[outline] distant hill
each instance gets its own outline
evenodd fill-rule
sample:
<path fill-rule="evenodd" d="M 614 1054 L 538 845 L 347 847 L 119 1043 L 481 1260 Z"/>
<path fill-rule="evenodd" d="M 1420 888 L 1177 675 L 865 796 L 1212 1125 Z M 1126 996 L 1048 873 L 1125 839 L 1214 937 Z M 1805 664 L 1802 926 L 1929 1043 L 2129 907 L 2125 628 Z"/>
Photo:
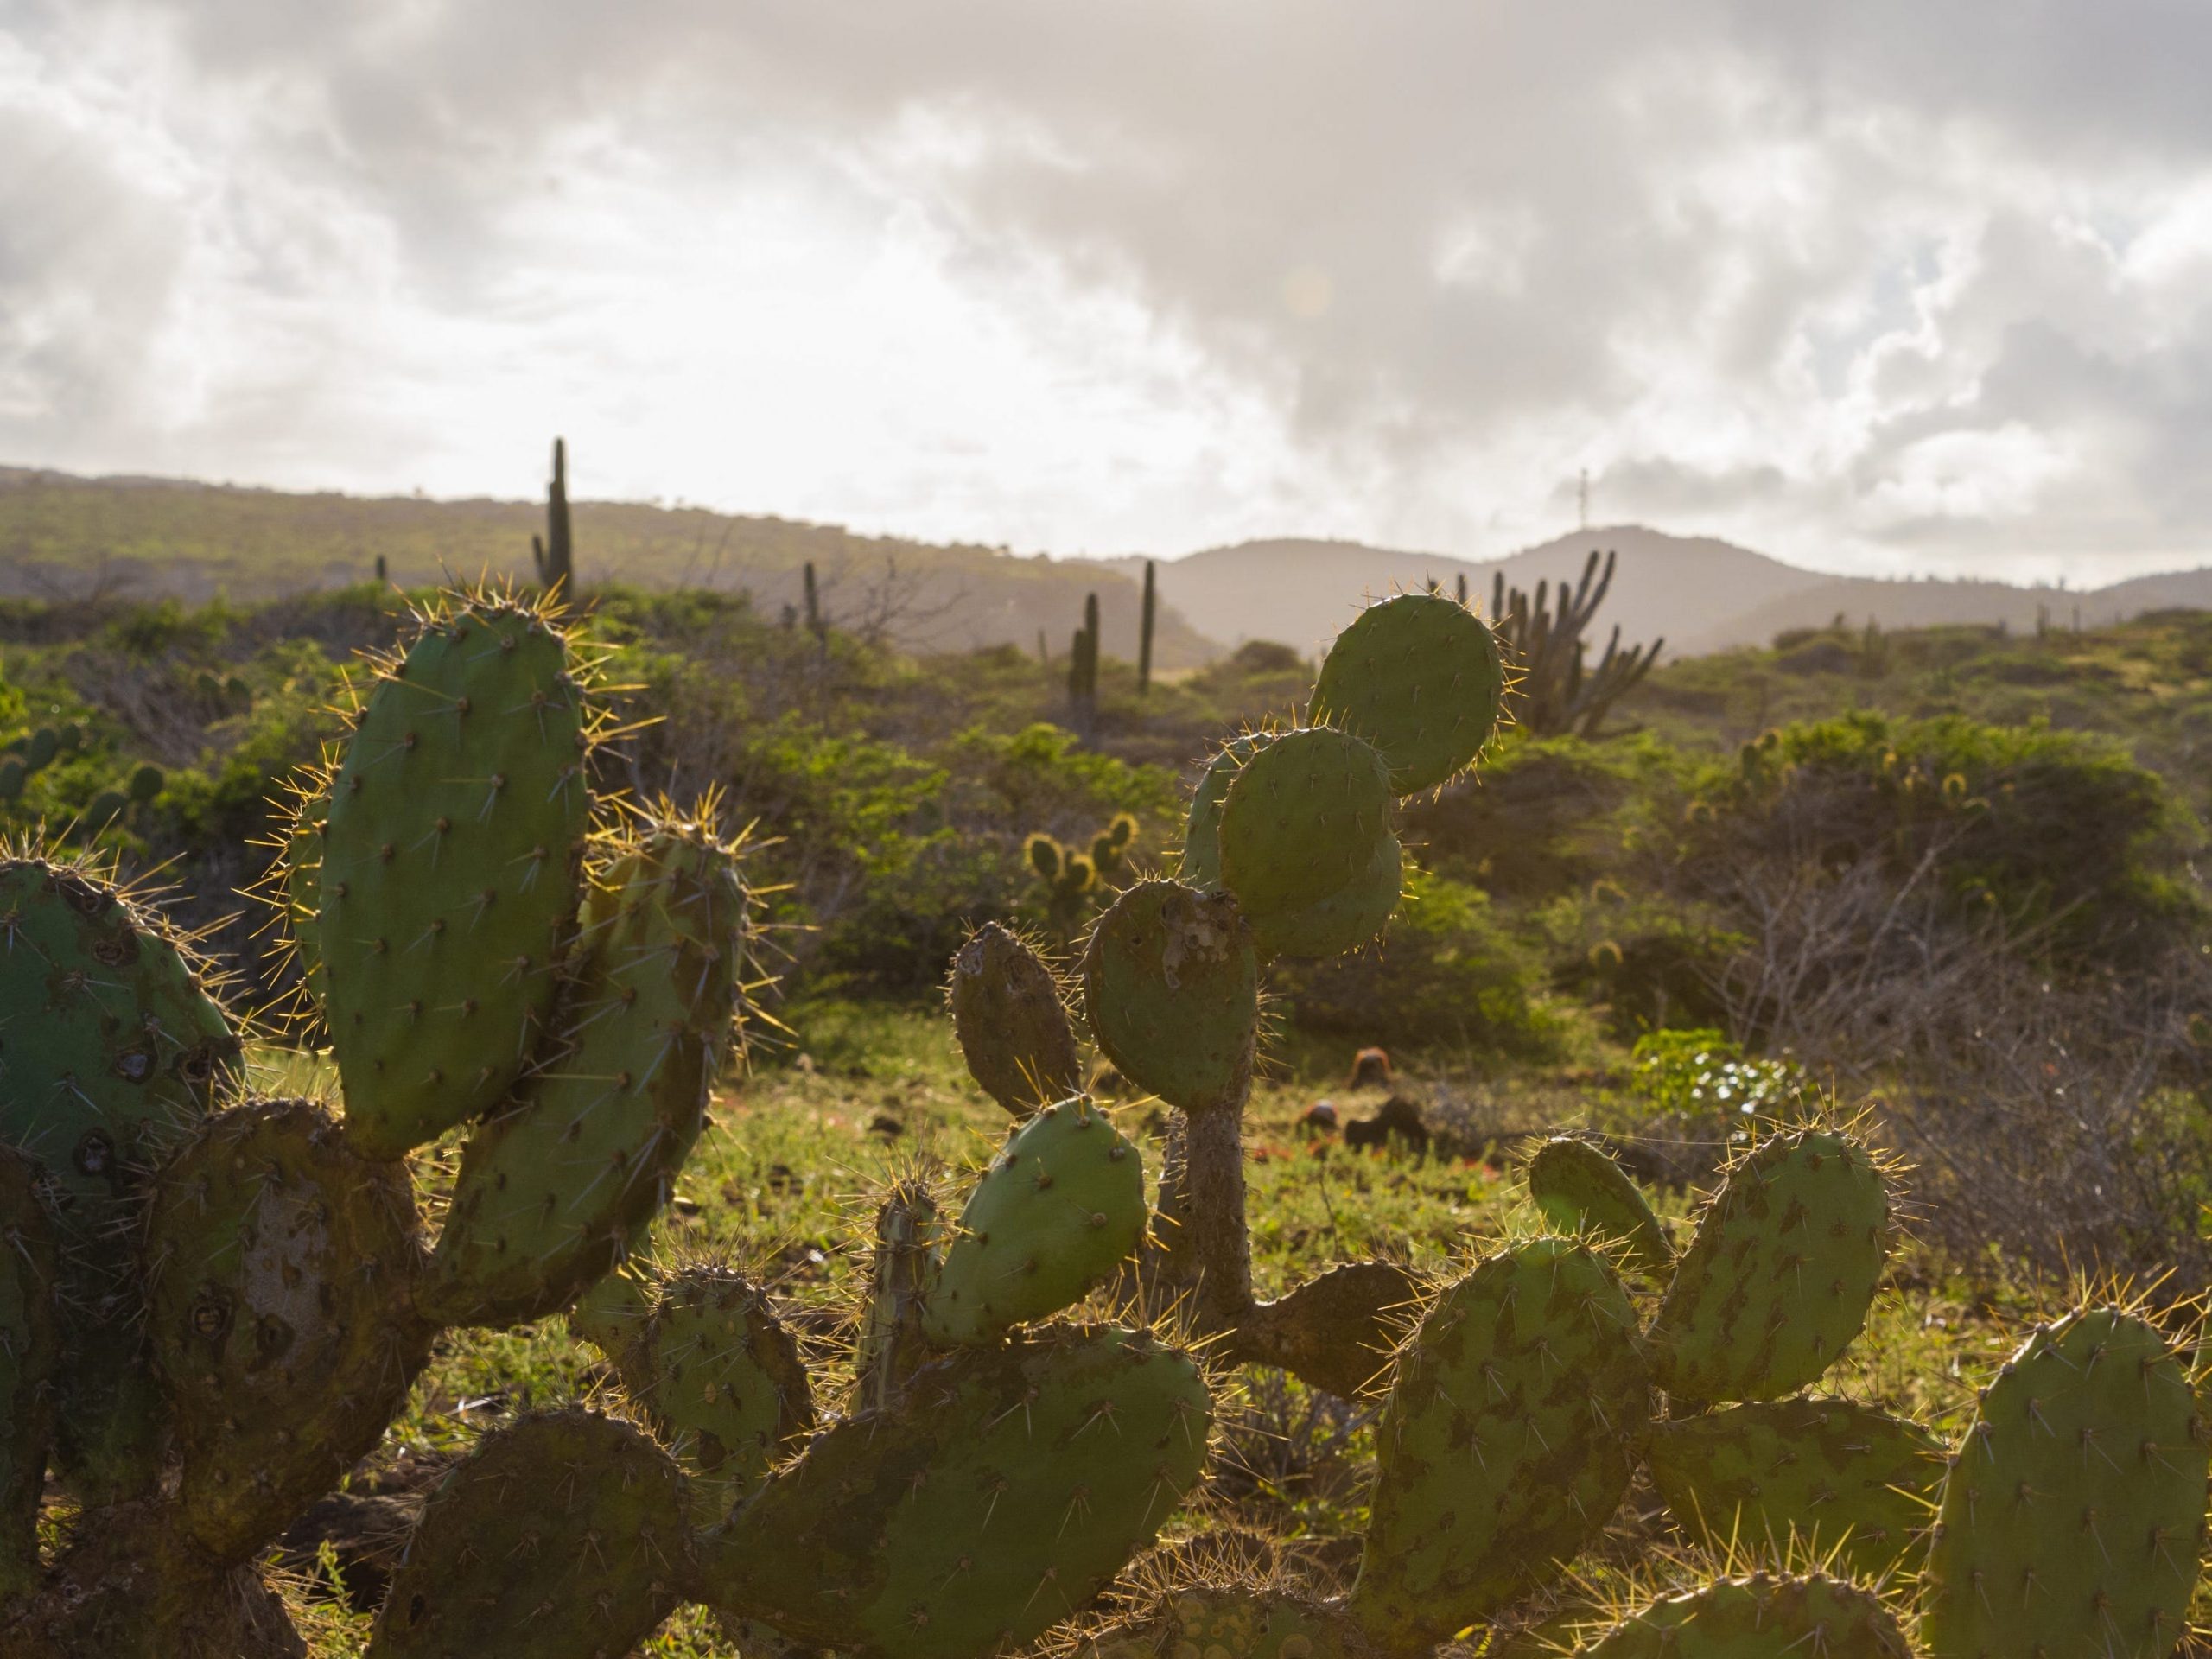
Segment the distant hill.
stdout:
<path fill-rule="evenodd" d="M 2154 575 L 2074 593 L 1981 582 L 1891 582 L 1807 571 L 1726 542 L 1619 524 L 1573 533 L 1499 559 L 1478 560 L 1325 540 L 1257 540 L 1160 562 L 1157 662 L 1165 670 L 1197 666 L 1249 639 L 1270 639 L 1311 652 L 1335 635 L 1368 596 L 1466 578 L 1470 594 L 1487 609 L 1497 575 L 1533 595 L 1539 582 L 1577 581 L 1592 550 L 1618 551 L 1617 575 L 1597 623 L 1637 642 L 1664 636 L 1669 658 L 1767 643 L 1786 630 L 1875 620 L 1885 628 L 1974 623 L 2032 629 L 2042 614 L 2056 626 L 2101 624 L 2163 608 L 2212 608 L 2212 569 Z M 370 580 L 381 554 L 391 580 L 410 587 L 486 572 L 525 577 L 543 509 L 537 503 L 302 494 L 157 479 L 80 477 L 0 467 L 0 596 L 69 596 L 99 591 L 201 599 L 220 589 L 243 599 Z M 832 620 L 924 652 L 1008 644 L 1064 661 L 1087 593 L 1099 593 L 1105 654 L 1128 661 L 1135 656 L 1142 557 L 1058 561 L 987 547 L 856 536 L 836 526 L 648 505 L 580 501 L 574 511 L 583 579 L 745 590 L 768 615 L 800 602 L 804 564 L 815 563 Z"/>
<path fill-rule="evenodd" d="M 1228 645 L 1264 638 L 1309 649 L 1330 639 L 1355 615 L 1364 597 L 1422 587 L 1433 578 L 1449 592 L 1465 575 L 1471 595 L 1488 609 L 1496 575 L 1534 595 L 1539 581 L 1578 581 L 1592 549 L 1618 551 L 1617 571 L 1600 622 L 1621 621 L 1625 637 L 1640 640 L 1663 634 L 1671 642 L 1712 628 L 1717 607 L 1745 607 L 1780 601 L 1830 580 L 1713 538 L 1674 537 L 1638 525 L 1593 529 L 1499 559 L 1480 561 L 1379 549 L 1356 543 L 1291 539 L 1257 541 L 1199 552 L 1159 567 L 1160 594 L 1200 631 Z M 1141 569 L 1141 559 L 1099 561 L 1116 571 Z"/>
<path fill-rule="evenodd" d="M 1248 639 L 1271 639 L 1309 649 L 1330 639 L 1357 611 L 1364 597 L 1437 582 L 1450 592 L 1464 574 L 1472 597 L 1489 607 L 1497 575 L 1534 597 L 1539 582 L 1577 582 L 1592 550 L 1618 552 L 1616 575 L 1597 623 L 1601 632 L 1617 621 L 1630 641 L 1664 637 L 1669 658 L 1767 643 L 1784 630 L 1828 626 L 1840 614 L 1854 626 L 1873 620 L 1886 627 L 1980 623 L 2028 629 L 2044 614 L 2056 626 L 2101 624 L 2163 608 L 2212 608 L 2212 569 L 2140 577 L 2094 590 L 2063 591 L 1980 581 L 1896 581 L 1837 576 L 1799 569 L 1716 538 L 1676 537 L 1640 526 L 1616 525 L 1578 532 L 1494 561 L 1379 549 L 1356 543 L 1288 539 L 1252 542 L 1202 551 L 1159 567 L 1160 594 L 1202 632 L 1232 646 Z M 1141 559 L 1098 561 L 1116 572 L 1141 569 Z"/>
<path fill-rule="evenodd" d="M 531 536 L 543 530 L 540 503 L 299 494 L 164 480 L 85 477 L 0 467 L 0 596 L 70 597 L 98 593 L 204 599 L 219 589 L 242 600 L 372 580 L 379 554 L 392 582 L 419 587 L 453 575 L 531 575 Z M 582 580 L 748 590 L 757 608 L 772 616 L 802 600 L 804 564 L 814 562 L 832 622 L 852 628 L 873 626 L 909 650 L 944 650 L 1011 644 L 1034 654 L 1041 638 L 1064 663 L 1088 592 L 1099 593 L 1103 653 L 1132 661 L 1136 654 L 1140 588 L 1124 576 L 1083 564 L 1012 556 L 999 549 L 860 537 L 832 526 L 645 505 L 577 501 L 573 512 Z M 1164 601 L 1158 619 L 1155 658 L 1164 669 L 1196 666 L 1221 654 Z"/>

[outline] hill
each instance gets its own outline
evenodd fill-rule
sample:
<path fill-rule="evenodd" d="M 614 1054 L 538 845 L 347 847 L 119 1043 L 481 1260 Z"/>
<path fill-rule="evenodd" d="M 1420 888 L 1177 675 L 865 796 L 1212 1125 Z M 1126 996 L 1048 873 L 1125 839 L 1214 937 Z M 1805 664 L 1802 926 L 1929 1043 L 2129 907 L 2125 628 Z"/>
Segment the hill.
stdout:
<path fill-rule="evenodd" d="M 1160 595 L 1206 634 L 1227 645 L 1268 638 L 1309 649 L 1334 636 L 1367 595 L 1421 587 L 1433 579 L 1449 590 L 1465 575 L 1471 595 L 1488 607 L 1496 575 L 1533 594 L 1539 582 L 1576 581 L 1593 548 L 1618 551 L 1620 561 L 1601 620 L 1622 622 L 1624 634 L 1638 640 L 1659 635 L 1674 641 L 1712 629 L 1716 610 L 1783 602 L 1830 579 L 1714 538 L 1677 537 L 1633 524 L 1579 532 L 1499 559 L 1480 560 L 1381 549 L 1350 542 L 1288 539 L 1257 541 L 1201 551 L 1159 568 Z M 1102 561 L 1126 573 L 1141 560 Z"/>
<path fill-rule="evenodd" d="M 374 579 L 380 556 L 389 579 L 408 588 L 434 584 L 445 574 L 530 575 L 531 534 L 543 531 L 543 508 L 538 503 L 302 494 L 167 480 L 80 477 L 0 467 L 0 596 L 205 599 L 219 591 L 243 601 L 334 588 Z M 804 565 L 816 564 L 826 609 L 836 625 L 921 652 L 1011 645 L 1035 652 L 1041 639 L 1063 662 L 1088 592 L 1099 592 L 1105 655 L 1135 659 L 1141 591 L 1125 575 L 971 544 L 941 545 L 854 535 L 834 526 L 639 504 L 578 501 L 573 509 L 582 577 L 654 588 L 690 586 L 748 594 L 758 612 L 772 618 L 802 601 Z M 1166 603 L 1157 620 L 1156 660 L 1165 669 L 1196 666 L 1220 654 Z"/>
<path fill-rule="evenodd" d="M 1893 580 L 1840 576 L 1804 569 L 1716 538 L 1678 537 L 1637 525 L 1613 525 L 1565 536 L 1498 560 L 1479 560 L 1382 549 L 1351 542 L 1276 539 L 1207 550 L 1160 567 L 1160 593 L 1202 632 L 1227 645 L 1268 638 L 1309 649 L 1333 636 L 1365 596 L 1436 582 L 1449 590 L 1465 575 L 1471 595 L 1488 607 L 1496 575 L 1533 595 L 1539 582 L 1575 582 L 1592 550 L 1617 550 L 1620 557 L 1612 587 L 1599 617 L 1599 634 L 1618 621 L 1630 640 L 1664 637 L 1670 658 L 1766 644 L 1783 632 L 1829 626 L 1839 615 L 1853 626 L 1872 621 L 1885 628 L 1971 626 L 2102 625 L 2162 608 L 2212 608 L 2212 569 L 2139 577 L 2093 590 L 2065 591 L 1984 581 Z M 1123 572 L 1141 567 L 1141 559 L 1101 561 Z"/>

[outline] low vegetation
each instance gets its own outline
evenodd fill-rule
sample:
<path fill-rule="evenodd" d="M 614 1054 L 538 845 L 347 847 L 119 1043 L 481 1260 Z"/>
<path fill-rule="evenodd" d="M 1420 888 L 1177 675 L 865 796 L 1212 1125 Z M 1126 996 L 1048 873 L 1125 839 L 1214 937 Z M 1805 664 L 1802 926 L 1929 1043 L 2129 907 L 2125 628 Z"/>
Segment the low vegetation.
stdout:
<path fill-rule="evenodd" d="M 1085 975 L 1080 1065 L 1109 1133 L 1126 1136 L 1146 1171 L 1142 1211 L 1189 1206 L 1233 1166 L 1245 1282 L 1224 1277 L 1234 1240 L 1194 1227 L 1182 1260 L 1081 1274 L 1071 1294 L 1095 1318 L 1142 1310 L 1211 1339 L 1214 1452 L 1129 1534 L 1160 1539 L 1096 1607 L 1072 1603 L 1046 1623 L 1099 1656 L 1204 1638 L 1241 1656 L 1275 1652 L 1239 1619 L 1295 1619 L 1301 1641 L 1394 1652 L 1459 1638 L 1491 1658 L 1595 1637 L 1614 1617 L 1685 1585 L 1707 1585 L 1683 1621 L 1736 1614 L 1729 1575 L 1753 1565 L 1803 1569 L 1782 1537 L 1715 1538 L 1662 1456 L 1623 1461 L 1605 1512 L 1543 1548 L 1577 1560 L 1566 1578 L 1529 1561 L 1503 1580 L 1454 1566 L 1417 1616 L 1386 1572 L 1429 1523 L 1411 1478 L 1377 1473 L 1378 1433 L 1427 1433 L 1381 1354 L 1356 1377 L 1324 1375 L 1297 1320 L 1331 1268 L 1485 1295 L 1472 1262 L 1533 1263 L 1534 1240 L 1561 1223 L 1529 1156 L 1559 1131 L 1602 1148 L 1668 1243 L 1658 1271 L 1618 1277 L 1610 1249 L 1587 1256 L 1658 1351 L 1707 1265 L 1692 1235 L 1730 1215 L 1725 1185 L 1749 1157 L 1780 1158 L 1800 1130 L 1865 1151 L 1885 1248 L 1866 1269 L 1866 1313 L 1802 1377 L 1662 1378 L 1675 1421 L 1697 1424 L 1811 1386 L 1954 1446 L 1992 1407 L 1977 1395 L 2038 1320 L 2052 1325 L 2024 1362 L 2064 1363 L 2089 1315 L 2111 1340 L 2185 1351 L 2198 1337 L 2189 1299 L 2211 1287 L 2206 1048 L 2212 1042 L 2197 742 L 2212 723 L 2212 616 L 2171 613 L 2088 634 L 1839 630 L 1667 665 L 1630 686 L 1593 734 L 1536 735 L 1506 724 L 1471 772 L 1375 744 L 1402 799 L 1382 829 L 1402 865 L 1388 929 L 1319 935 L 1296 847 L 1281 881 L 1223 842 L 1226 887 L 1263 938 L 1298 938 L 1268 972 L 1255 1077 L 1192 1083 L 1126 1033 L 1097 987 L 1103 942 L 1178 870 L 1192 794 L 1226 736 L 1308 714 L 1317 664 L 1259 645 L 1141 688 L 1109 656 L 1072 731 L 1065 670 L 1011 648 L 918 657 L 846 630 L 821 638 L 728 594 L 599 588 L 573 646 L 603 689 L 592 780 L 604 796 L 715 799 L 758 912 L 746 1058 L 713 1081 L 704 1135 L 677 1168 L 629 1279 L 604 1281 L 573 1319 L 574 1286 L 406 1328 L 422 1344 L 361 1456 L 252 1536 L 317 1655 L 437 1651 L 372 1629 L 394 1575 L 421 1592 L 429 1544 L 398 1563 L 428 1496 L 486 1436 L 579 1399 L 623 1410 L 702 1480 L 703 1433 L 640 1357 L 645 1303 L 680 1282 L 764 1293 L 827 1422 L 849 1404 L 893 1397 L 928 1361 L 872 1322 L 899 1304 L 892 1225 L 923 1192 L 950 1219 L 1001 1148 L 1010 1110 L 969 1080 L 942 1011 L 948 966 L 992 922 L 1033 943 L 1047 969 Z M 0 610 L 0 817 L 46 860 L 113 856 L 174 888 L 168 913 L 236 977 L 240 1009 L 296 1006 L 315 969 L 242 894 L 296 841 L 276 784 L 335 760 L 372 689 L 353 663 L 409 626 L 398 596 L 369 586 L 255 606 L 19 601 Z M 1970 1629 L 1942 1587 L 1966 1569 L 1921 1558 L 1851 1606 L 1879 1652 L 1892 1619 L 1940 1659 L 2008 1636 Z M 261 1093 L 345 1097 L 346 1135 L 359 1141 L 360 1068 L 341 1078 L 324 1021 L 249 1029 L 245 1065 Z M 702 1598 L 688 1586 L 642 1626 L 645 1653 L 764 1652 L 780 1642 L 752 1588 Z M 378 1154 L 409 1153 L 419 1205 L 435 1218 L 467 1177 L 467 1112 Z M 98 1502 L 73 1475 L 44 1504 L 45 1568 L 67 1579 Z M 2183 1637 L 2171 1585 L 2130 1586 L 2154 1622 L 2113 1651 L 2164 1651 Z M 1332 1306 L 1326 1319 L 1409 1329 L 1414 1289 Z M 1048 877 L 1035 849 L 1046 839 L 1090 876 Z M 1382 840 L 1343 849 L 1348 898 Z M 1227 1090 L 1230 1166 L 1204 1127 Z M 878 1651 L 957 1654 L 963 1648 L 871 1637 Z M 802 1618 L 800 1641 L 867 1647 Z M 988 1389 L 964 1381 L 940 1402 L 957 1414 Z"/>

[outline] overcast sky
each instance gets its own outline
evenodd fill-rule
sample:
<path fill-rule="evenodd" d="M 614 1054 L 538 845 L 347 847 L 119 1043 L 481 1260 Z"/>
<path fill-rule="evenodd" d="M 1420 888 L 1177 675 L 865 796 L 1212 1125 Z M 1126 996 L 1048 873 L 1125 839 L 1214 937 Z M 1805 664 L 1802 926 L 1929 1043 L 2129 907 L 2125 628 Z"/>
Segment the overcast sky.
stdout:
<path fill-rule="evenodd" d="M 1179 551 L 1255 535 L 1321 534 L 1486 556 L 1573 528 L 1585 467 L 1596 518 L 1727 536 L 1796 562 L 1836 569 L 2101 578 L 2212 560 L 2212 13 L 2201 0 L 1855 0 L 1850 6 L 1774 0 L 747 0 L 0 1 L 0 461 L 380 493 L 528 495 L 541 487 L 547 439 L 566 433 L 580 494 L 675 499 L 1054 552 Z"/>

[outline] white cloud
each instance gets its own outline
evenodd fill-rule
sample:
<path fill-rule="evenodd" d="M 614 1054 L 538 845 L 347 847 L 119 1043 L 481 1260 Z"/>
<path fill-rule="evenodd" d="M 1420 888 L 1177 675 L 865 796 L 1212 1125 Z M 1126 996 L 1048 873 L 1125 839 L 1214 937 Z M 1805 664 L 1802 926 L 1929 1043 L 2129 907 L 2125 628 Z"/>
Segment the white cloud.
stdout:
<path fill-rule="evenodd" d="M 531 493 L 550 431 L 571 437 L 581 487 L 1057 550 L 1184 549 L 1243 535 L 1297 531 L 1491 553 L 1564 528 L 1585 467 L 1602 516 L 1727 534 L 1812 563 L 2101 576 L 2212 556 L 2212 114 L 2192 69 L 2212 51 L 2212 15 L 2176 0 L 2083 10 L 1728 3 L 1344 6 L 1313 0 L 1139 0 L 1113 8 L 1038 7 L 1026 0 L 770 0 L 760 5 L 432 0 L 303 8 L 266 0 L 0 0 L 0 459 L 371 489 Z"/>

